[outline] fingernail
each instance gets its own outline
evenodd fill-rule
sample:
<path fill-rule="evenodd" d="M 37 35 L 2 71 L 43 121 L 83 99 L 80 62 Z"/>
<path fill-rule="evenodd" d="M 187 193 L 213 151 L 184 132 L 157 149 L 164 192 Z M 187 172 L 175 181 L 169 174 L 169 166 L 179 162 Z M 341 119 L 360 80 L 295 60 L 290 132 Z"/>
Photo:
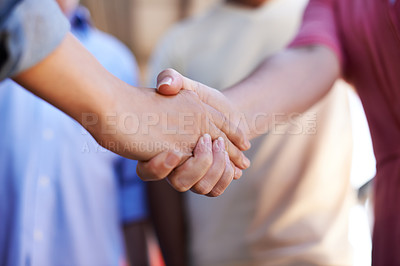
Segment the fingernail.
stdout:
<path fill-rule="evenodd" d="M 225 142 L 223 138 L 221 137 L 218 138 L 219 145 L 221 149 L 221 150 L 225 150 Z"/>
<path fill-rule="evenodd" d="M 214 145 L 215 152 L 216 151 L 220 151 L 220 143 L 218 139 L 217 141 L 215 141 L 213 145 Z"/>
<path fill-rule="evenodd" d="M 200 143 L 201 145 L 205 145 L 205 137 L 203 136 L 201 137 L 200 138 Z"/>
<path fill-rule="evenodd" d="M 211 136 L 209 134 L 205 134 L 203 137 L 205 138 L 207 142 L 211 142 Z"/>
<path fill-rule="evenodd" d="M 250 161 L 247 157 L 243 156 L 243 161 L 244 165 L 246 168 L 250 167 L 251 162 Z"/>
<path fill-rule="evenodd" d="M 169 153 L 166 159 L 165 160 L 165 165 L 169 168 L 176 167 L 180 160 L 179 156 L 177 154 L 173 153 Z"/>
<path fill-rule="evenodd" d="M 172 79 L 172 78 L 168 76 L 166 77 L 159 83 L 157 88 L 159 89 L 161 86 L 166 85 L 170 86 L 171 85 L 173 80 Z"/>
<path fill-rule="evenodd" d="M 210 135 L 209 134 L 205 134 L 203 137 L 207 148 L 209 150 L 207 151 L 212 151 L 212 140 Z"/>

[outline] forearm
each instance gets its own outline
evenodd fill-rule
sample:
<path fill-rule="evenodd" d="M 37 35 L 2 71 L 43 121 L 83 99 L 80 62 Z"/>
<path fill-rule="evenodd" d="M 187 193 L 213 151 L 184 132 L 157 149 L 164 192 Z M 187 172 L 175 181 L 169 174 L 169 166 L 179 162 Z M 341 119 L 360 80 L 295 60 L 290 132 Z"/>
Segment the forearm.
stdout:
<path fill-rule="evenodd" d="M 244 114 L 249 131 L 249 137 L 253 138 L 259 135 L 267 132 L 273 122 L 277 119 L 287 117 L 293 113 L 300 113 L 305 111 L 312 105 L 322 98 L 330 89 L 340 73 L 340 64 L 335 54 L 325 47 L 316 47 L 309 47 L 289 49 L 272 57 L 267 59 L 246 79 L 224 92 L 224 93 L 243 114 Z"/>
<path fill-rule="evenodd" d="M 46 58 L 33 67 L 17 75 L 14 80 L 39 97 L 50 103 L 70 116 L 84 126 L 96 139 L 102 145 L 116 152 L 131 158 L 140 158 L 139 153 L 134 150 L 134 146 L 124 154 L 116 149 L 122 147 L 115 144 L 117 135 L 120 141 L 129 141 L 129 143 L 144 141 L 138 133 L 127 136 L 120 135 L 121 124 L 113 124 L 112 118 L 117 119 L 123 112 L 137 114 L 144 109 L 143 93 L 140 89 L 130 86 L 112 75 L 81 45 L 77 39 L 68 33 L 60 46 Z M 118 111 L 119 105 L 130 108 Z M 122 99 L 130 101 L 128 105 Z"/>
<path fill-rule="evenodd" d="M 96 60 L 71 34 L 68 34 L 65 39 L 55 51 L 37 65 L 17 75 L 14 80 L 33 93 L 66 113 L 79 122 L 82 123 L 82 113 L 86 112 L 99 114 L 103 111 L 110 109 L 107 105 L 112 103 L 111 99 L 108 101 L 104 100 L 112 96 L 111 90 L 115 90 L 118 86 L 119 80 L 106 71 Z"/>

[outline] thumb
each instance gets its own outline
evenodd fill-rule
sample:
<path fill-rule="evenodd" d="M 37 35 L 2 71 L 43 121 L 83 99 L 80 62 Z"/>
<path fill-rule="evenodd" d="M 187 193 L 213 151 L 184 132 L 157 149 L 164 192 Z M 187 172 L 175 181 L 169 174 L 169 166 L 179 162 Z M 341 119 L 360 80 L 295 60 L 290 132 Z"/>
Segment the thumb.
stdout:
<path fill-rule="evenodd" d="M 172 69 L 166 69 L 159 74 L 157 78 L 157 90 L 160 94 L 168 96 L 178 94 L 181 89 L 183 89 L 183 76 L 174 70 Z"/>

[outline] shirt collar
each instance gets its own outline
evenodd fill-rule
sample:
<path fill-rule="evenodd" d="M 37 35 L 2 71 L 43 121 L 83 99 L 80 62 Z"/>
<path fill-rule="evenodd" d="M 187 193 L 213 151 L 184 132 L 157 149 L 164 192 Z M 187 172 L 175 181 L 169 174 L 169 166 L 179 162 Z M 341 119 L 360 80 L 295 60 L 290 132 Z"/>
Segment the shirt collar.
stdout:
<path fill-rule="evenodd" d="M 83 34 L 86 34 L 88 31 L 92 26 L 90 12 L 85 7 L 81 6 L 79 6 L 73 13 L 70 17 L 71 29 L 75 32 Z"/>

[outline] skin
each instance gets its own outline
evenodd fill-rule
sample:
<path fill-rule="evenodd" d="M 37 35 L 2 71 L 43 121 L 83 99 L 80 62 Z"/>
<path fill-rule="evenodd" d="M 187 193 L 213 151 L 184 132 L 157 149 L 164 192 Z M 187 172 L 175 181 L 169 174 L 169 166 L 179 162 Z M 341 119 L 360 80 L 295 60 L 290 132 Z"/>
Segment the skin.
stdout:
<path fill-rule="evenodd" d="M 80 1 L 78 0 L 56 0 L 61 9 L 64 14 L 68 17 L 72 14 L 77 7 Z"/>

